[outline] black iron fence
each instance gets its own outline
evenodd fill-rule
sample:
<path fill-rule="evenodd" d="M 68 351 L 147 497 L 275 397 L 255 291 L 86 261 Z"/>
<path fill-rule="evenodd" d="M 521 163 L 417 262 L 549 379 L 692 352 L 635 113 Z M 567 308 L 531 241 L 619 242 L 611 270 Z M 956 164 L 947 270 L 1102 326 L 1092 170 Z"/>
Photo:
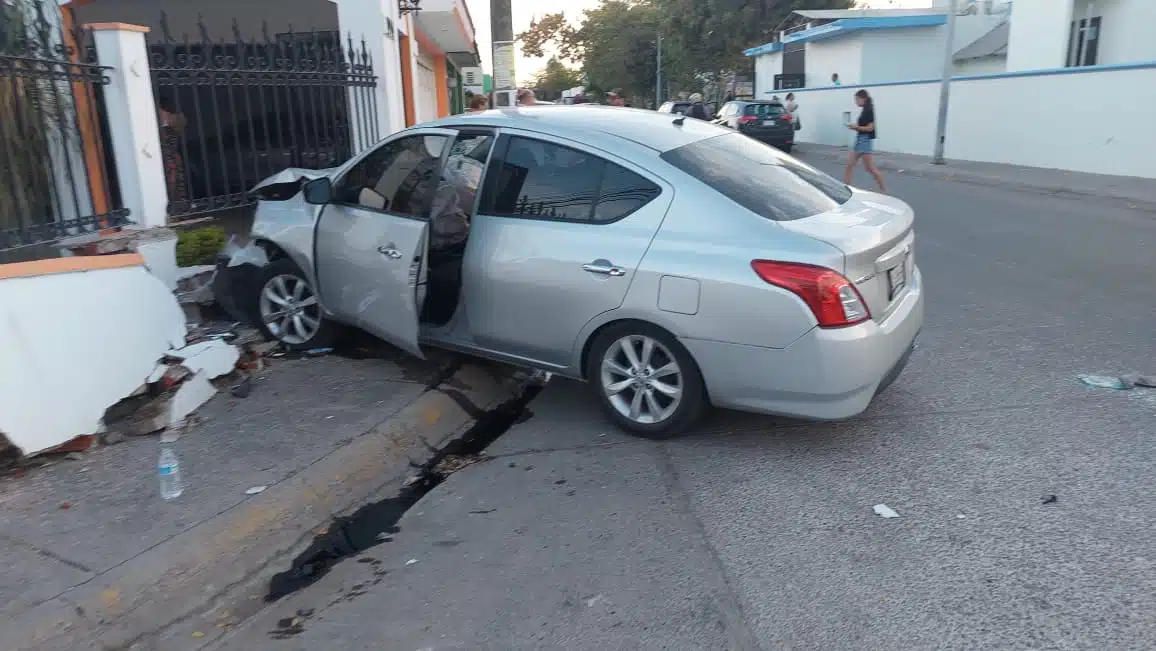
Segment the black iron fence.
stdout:
<path fill-rule="evenodd" d="M 107 68 L 98 65 L 89 30 L 64 30 L 55 0 L 0 0 L 0 263 L 56 254 L 45 245 L 60 238 L 126 223 L 128 212 L 122 209 L 113 182 L 106 137 L 107 129 L 100 109 L 102 87 L 109 83 Z"/>
<path fill-rule="evenodd" d="M 201 20 L 196 23 L 197 39 L 192 42 L 187 34 L 175 39 L 166 16 L 162 15 L 158 42 L 150 44 L 152 76 L 156 96 L 171 219 L 178 219 L 255 204 L 249 191 L 259 181 L 287 167 L 322 168 L 337 166 L 378 138 L 376 117 L 376 77 L 364 41 L 358 47 L 348 35 L 343 42 L 338 32 L 319 32 L 270 34 L 264 24 L 259 37 L 243 35 L 234 20 L 231 41 L 214 41 Z"/>

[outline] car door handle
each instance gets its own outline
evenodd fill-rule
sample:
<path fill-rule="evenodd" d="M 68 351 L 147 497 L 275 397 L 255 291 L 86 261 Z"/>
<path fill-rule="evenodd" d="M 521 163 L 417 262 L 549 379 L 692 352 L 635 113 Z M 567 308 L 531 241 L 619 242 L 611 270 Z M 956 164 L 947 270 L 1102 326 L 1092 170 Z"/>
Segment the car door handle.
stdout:
<path fill-rule="evenodd" d="M 582 268 L 588 272 L 595 273 L 617 277 L 624 276 L 627 272 L 620 267 L 615 266 L 608 262 L 600 260 L 592 263 L 584 264 Z"/>
<path fill-rule="evenodd" d="M 389 246 L 383 246 L 378 246 L 377 250 L 379 253 L 391 259 L 399 259 L 403 257 L 402 253 L 396 249 Z"/>

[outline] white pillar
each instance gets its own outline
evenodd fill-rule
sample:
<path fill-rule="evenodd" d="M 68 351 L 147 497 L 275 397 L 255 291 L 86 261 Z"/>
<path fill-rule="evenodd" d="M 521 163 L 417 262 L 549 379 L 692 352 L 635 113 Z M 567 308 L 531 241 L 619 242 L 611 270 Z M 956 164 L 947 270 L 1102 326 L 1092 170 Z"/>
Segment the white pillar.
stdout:
<path fill-rule="evenodd" d="M 359 51 L 363 37 L 377 80 L 374 96 L 376 108 L 373 116 L 366 116 L 374 121 L 377 137 L 381 138 L 405 128 L 403 88 L 401 78 L 399 39 L 399 6 L 397 0 L 336 0 L 339 28 L 343 45 L 350 36 Z M 363 134 L 355 138 L 355 143 L 365 147 Z M 359 120 L 353 119 L 354 128 L 359 128 Z"/>
<path fill-rule="evenodd" d="M 1031 70 L 1062 68 L 1067 64 L 1074 0 L 1016 0 L 1012 5 L 1007 62 L 1007 72 Z"/>
<path fill-rule="evenodd" d="M 107 72 L 111 82 L 103 88 L 103 106 L 108 124 L 122 203 L 130 212 L 129 219 L 145 227 L 165 226 L 167 219 L 167 189 L 159 136 L 157 111 L 154 100 L 145 35 L 150 30 L 146 27 L 117 23 L 98 23 L 85 26 L 92 30 L 99 63 L 113 68 Z"/>

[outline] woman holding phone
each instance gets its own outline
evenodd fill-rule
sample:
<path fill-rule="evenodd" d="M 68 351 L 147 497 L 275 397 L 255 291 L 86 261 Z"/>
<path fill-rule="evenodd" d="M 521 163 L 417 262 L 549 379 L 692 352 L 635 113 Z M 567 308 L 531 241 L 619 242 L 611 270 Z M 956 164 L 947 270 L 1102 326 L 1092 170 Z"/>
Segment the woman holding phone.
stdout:
<path fill-rule="evenodd" d="M 856 123 L 846 125 L 857 134 L 853 148 L 849 155 L 844 177 L 845 184 L 851 185 L 854 168 L 859 159 L 863 160 L 865 167 L 877 183 L 881 192 L 888 192 L 880 172 L 873 162 L 873 145 L 877 135 L 876 121 L 873 101 L 869 94 L 866 90 L 860 89 L 855 94 L 855 102 L 862 110 Z"/>

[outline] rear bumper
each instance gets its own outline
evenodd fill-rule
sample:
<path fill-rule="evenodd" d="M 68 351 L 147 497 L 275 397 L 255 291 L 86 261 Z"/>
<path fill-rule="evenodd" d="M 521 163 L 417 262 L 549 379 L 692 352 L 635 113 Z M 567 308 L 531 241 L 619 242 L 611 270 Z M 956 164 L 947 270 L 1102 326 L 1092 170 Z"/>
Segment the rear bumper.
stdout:
<path fill-rule="evenodd" d="M 720 407 L 813 420 L 838 420 L 853 417 L 863 412 L 874 398 L 898 377 L 908 362 L 923 321 L 923 292 L 921 275 L 917 268 L 907 293 L 883 320 L 840 329 L 813 329 L 785 348 L 777 349 L 701 340 L 682 340 L 702 371 L 712 403 Z"/>

